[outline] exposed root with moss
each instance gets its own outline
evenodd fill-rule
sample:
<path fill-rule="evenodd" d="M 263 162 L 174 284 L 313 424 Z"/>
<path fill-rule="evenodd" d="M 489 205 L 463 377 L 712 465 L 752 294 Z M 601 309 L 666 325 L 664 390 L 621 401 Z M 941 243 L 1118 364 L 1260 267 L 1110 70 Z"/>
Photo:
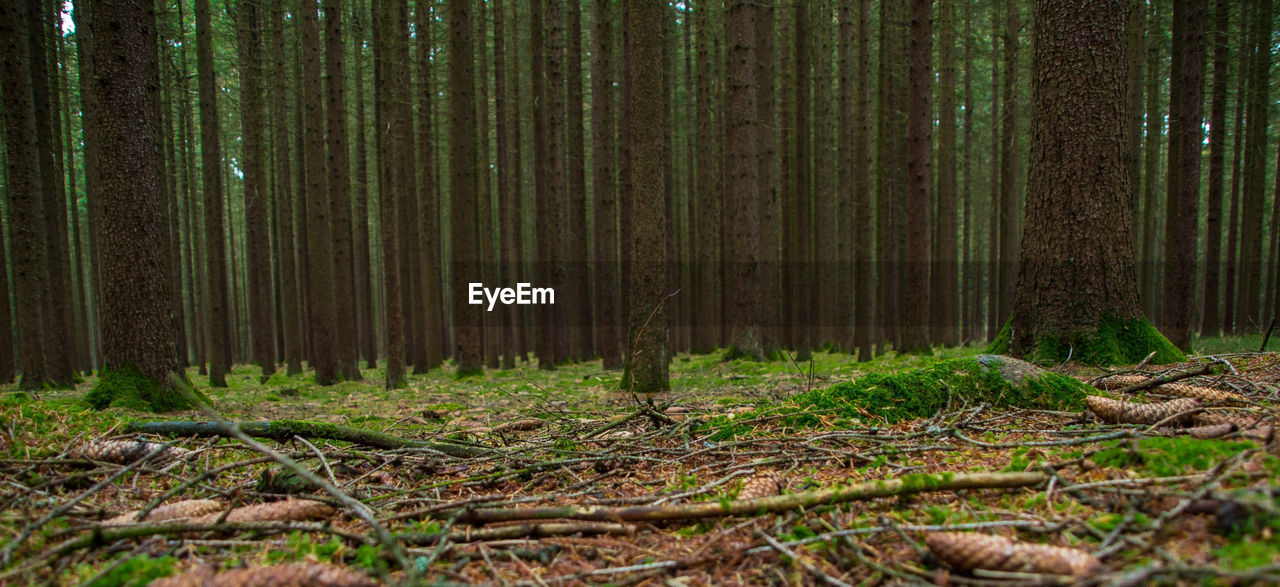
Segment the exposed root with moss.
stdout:
<path fill-rule="evenodd" d="M 987 353 L 1022 356 L 1039 362 L 1062 363 L 1069 361 L 1092 365 L 1136 364 L 1155 351 L 1150 364 L 1165 364 L 1186 361 L 1186 356 L 1143 317 L 1121 318 L 1108 314 L 1101 317 L 1095 330 L 1044 333 L 1032 340 L 1013 339 L 1012 318 L 1007 322 L 988 348 Z"/>
<path fill-rule="evenodd" d="M 195 407 L 186 395 L 177 392 L 171 387 L 163 386 L 131 366 L 124 366 L 105 371 L 99 377 L 97 383 L 85 397 L 86 403 L 94 409 L 123 408 L 138 411 L 167 412 L 191 409 Z M 208 399 L 200 394 L 200 400 L 208 403 Z"/>

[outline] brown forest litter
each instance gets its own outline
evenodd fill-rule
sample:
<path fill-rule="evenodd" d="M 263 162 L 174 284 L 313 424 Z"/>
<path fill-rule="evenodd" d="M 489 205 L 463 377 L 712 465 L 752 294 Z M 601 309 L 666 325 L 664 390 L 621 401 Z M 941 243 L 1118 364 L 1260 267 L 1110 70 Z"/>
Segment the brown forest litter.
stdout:
<path fill-rule="evenodd" d="M 675 406 L 631 402 L 623 418 L 601 410 L 592 417 L 566 417 L 562 407 L 542 408 L 472 439 L 492 449 L 467 459 L 421 446 L 379 449 L 328 440 L 267 442 L 370 511 L 378 524 L 362 521 L 343 500 L 305 483 L 293 495 L 265 492 L 259 483 L 280 465 L 230 438 L 84 440 L 56 459 L 0 459 L 4 513 L 9 518 L 0 583 L 63 582 L 76 567 L 103 574 L 133 558 L 170 556 L 175 574 L 155 584 L 355 585 L 410 581 L 516 584 L 781 584 L 1060 582 L 1063 576 L 1122 581 L 1280 581 L 1280 554 L 1247 567 L 1223 558 L 1232 541 L 1273 545 L 1268 526 L 1275 518 L 1276 448 L 1270 432 L 1280 368 L 1273 354 L 1225 358 L 1223 373 L 1155 386 L 1123 399 L 1090 398 L 1093 415 L 956 404 L 931 418 L 884 426 L 833 421 L 815 428 L 788 428 L 784 418 L 759 418 L 735 437 L 719 438 L 715 425 L 749 418 L 717 404 L 672 395 Z M 1143 451 L 1149 439 L 1222 443 L 1234 451 L 1200 466 L 1162 472 Z M 1095 382 L 1105 393 L 1145 381 L 1147 374 L 1121 373 Z M 396 548 L 374 530 L 385 526 Z"/>

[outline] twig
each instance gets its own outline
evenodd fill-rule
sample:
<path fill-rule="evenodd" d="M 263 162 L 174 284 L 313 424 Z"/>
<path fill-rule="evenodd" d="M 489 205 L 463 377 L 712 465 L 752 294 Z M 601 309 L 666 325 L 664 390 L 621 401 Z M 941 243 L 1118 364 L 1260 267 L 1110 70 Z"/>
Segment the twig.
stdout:
<path fill-rule="evenodd" d="M 667 506 L 608 507 L 574 506 L 519 508 L 464 508 L 433 512 L 429 517 L 440 519 L 454 518 L 458 521 L 487 523 L 507 521 L 564 518 L 580 520 L 612 521 L 645 521 L 682 520 L 782 512 L 824 505 L 886 497 L 911 495 L 923 492 L 989 488 L 1014 488 L 1038 485 L 1048 479 L 1042 472 L 1024 473 L 972 473 L 906 476 L 902 478 L 850 484 L 795 494 L 719 502 L 704 502 Z"/>
<path fill-rule="evenodd" d="M 1142 390 L 1157 387 L 1161 385 L 1197 376 L 1212 374 L 1213 362 L 1208 362 L 1186 370 L 1167 373 L 1124 388 L 1114 392 L 1118 395 L 1123 395 Z"/>
<path fill-rule="evenodd" d="M 1270 322 L 1258 351 L 1259 353 L 1264 352 L 1274 329 L 1276 325 L 1276 319 L 1274 316 L 1270 321 Z"/>
<path fill-rule="evenodd" d="M 8 542 L 0 552 L 0 559 L 6 567 L 9 563 L 13 551 L 36 531 L 52 520 L 63 515 L 75 505 L 106 487 L 126 473 L 142 465 L 168 448 L 171 443 L 162 443 L 140 459 L 122 468 L 71 500 L 55 508 L 37 520 L 27 525 L 18 536 Z"/>
<path fill-rule="evenodd" d="M 769 544 L 773 549 L 799 563 L 807 570 L 816 577 L 825 583 L 840 587 L 851 587 L 851 585 L 832 577 L 804 559 L 769 535 L 758 530 L 754 533 Z"/>

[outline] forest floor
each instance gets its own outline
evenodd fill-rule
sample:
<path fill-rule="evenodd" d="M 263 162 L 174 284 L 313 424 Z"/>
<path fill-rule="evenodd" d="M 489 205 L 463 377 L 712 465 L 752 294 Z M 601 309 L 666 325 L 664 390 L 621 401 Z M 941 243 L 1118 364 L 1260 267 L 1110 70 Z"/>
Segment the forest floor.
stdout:
<path fill-rule="evenodd" d="M 1257 337 L 1202 340 L 1188 364 L 1145 367 L 1153 375 L 1214 361 L 1215 374 L 1182 381 L 1243 395 L 1231 410 L 1252 416 L 1263 427 L 1231 426 L 1221 438 L 1197 438 L 1154 425 L 1104 424 L 1088 413 L 999 408 L 957 400 L 933 417 L 888 424 L 869 413 L 852 420 L 818 410 L 802 421 L 767 413 L 802 393 L 874 373 L 903 372 L 945 358 L 976 356 L 977 347 L 941 349 L 932 357 L 885 356 L 861 365 L 842 353 L 817 353 L 812 362 L 725 362 L 715 355 L 678 355 L 671 365 L 673 393 L 643 399 L 618 391 L 620 372 L 602 370 L 599 360 L 541 372 L 533 363 L 456 382 L 449 368 L 411 377 L 407 389 L 384 390 L 379 370 L 365 370 L 366 380 L 320 388 L 305 378 L 278 374 L 258 385 L 256 368 L 236 367 L 225 389 L 208 389 L 207 378 L 190 373 L 222 418 L 243 422 L 302 419 L 481 449 L 471 457 L 453 457 L 422 446 L 379 448 L 320 438 L 260 441 L 270 455 L 235 439 L 137 435 L 125 431 L 130 422 L 208 420 L 201 412 L 162 414 L 88 409 L 81 400 L 94 381 L 35 397 L 7 387 L 0 399 L 0 583 L 143 585 L 157 578 L 190 572 L 240 585 L 256 578 L 243 571 L 290 563 L 328 563 L 332 567 L 273 566 L 255 580 L 301 579 L 308 583 L 559 584 L 671 585 L 920 583 L 1002 584 L 1006 583 L 1280 582 L 1280 454 L 1269 423 L 1280 403 L 1280 354 L 1256 353 Z M 195 508 L 165 522 L 156 509 L 145 522 L 115 518 L 162 502 Z M 331 486 L 326 492 L 278 461 L 291 458 Z M 1064 561 L 1080 575 L 1053 576 L 1031 559 Z M 1105 370 L 1073 365 L 1052 370 L 1095 382 Z M 1014 538 L 1018 543 L 987 543 L 944 530 Z M 1025 549 L 1032 543 L 1073 549 Z"/>

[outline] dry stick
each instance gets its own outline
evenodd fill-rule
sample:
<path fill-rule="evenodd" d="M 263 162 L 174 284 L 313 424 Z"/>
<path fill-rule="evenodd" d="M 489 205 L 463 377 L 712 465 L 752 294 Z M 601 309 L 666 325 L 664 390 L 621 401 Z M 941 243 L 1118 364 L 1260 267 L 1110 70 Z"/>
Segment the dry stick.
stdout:
<path fill-rule="evenodd" d="M 3 561 L 3 565 L 8 565 L 13 551 L 36 531 L 52 520 L 64 514 L 76 504 L 106 487 L 126 473 L 145 463 L 168 448 L 171 443 L 165 443 L 156 447 L 142 458 L 129 464 L 66 503 L 53 509 L 37 520 L 27 525 L 19 535 L 5 545 L 0 551 L 0 561 Z"/>
<path fill-rule="evenodd" d="M 451 443 L 431 442 L 407 439 L 370 430 L 365 430 L 323 423 L 293 420 L 278 420 L 267 422 L 238 422 L 234 423 L 241 432 L 253 437 L 268 438 L 280 441 L 290 440 L 299 435 L 311 438 L 324 438 L 349 442 L 384 449 L 413 448 L 429 448 L 453 457 L 468 458 L 489 454 L 492 449 Z M 128 428 L 129 432 L 151 433 L 169 436 L 210 436 L 233 437 L 219 422 L 149 422 L 145 423 L 129 423 Z"/>
<path fill-rule="evenodd" d="M 385 527 L 381 525 L 368 507 L 287 456 L 283 455 L 256 441 L 242 431 L 237 424 L 225 421 L 209 406 L 203 403 L 186 387 L 184 382 L 178 382 L 178 389 L 183 392 L 226 432 L 248 446 L 272 458 L 278 463 L 314 485 L 320 487 L 351 510 L 373 530 L 379 543 L 386 547 L 395 560 L 408 575 L 411 582 L 416 572 L 416 567 L 411 565 L 399 544 Z"/>
<path fill-rule="evenodd" d="M 560 518 L 602 521 L 647 521 L 682 520 L 780 512 L 844 502 L 914 494 L 930 491 L 994 488 L 1012 488 L 1034 486 L 1046 481 L 1046 475 L 1036 472 L 1025 473 L 971 473 L 930 475 L 857 483 L 800 493 L 721 502 L 702 502 L 665 506 L 610 507 L 580 506 L 517 508 L 461 508 L 431 512 L 428 517 L 474 523 Z"/>
<path fill-rule="evenodd" d="M 1277 318 L 1273 317 L 1270 322 L 1264 337 L 1258 351 L 1259 353 L 1264 352 L 1274 329 L 1276 325 L 1276 319 Z"/>
<path fill-rule="evenodd" d="M 828 584 L 839 587 L 851 587 L 851 585 L 833 577 L 825 573 L 812 564 L 807 561 L 766 533 L 757 530 L 755 534 L 768 543 L 773 549 L 799 563 L 807 570 L 816 577 Z"/>
<path fill-rule="evenodd" d="M 1155 377 L 1146 380 L 1119 390 L 1114 393 L 1122 395 L 1141 390 L 1157 387 L 1161 385 L 1174 382 L 1192 377 L 1212 374 L 1212 370 L 1213 362 L 1202 364 L 1187 370 L 1170 373 Z"/>

